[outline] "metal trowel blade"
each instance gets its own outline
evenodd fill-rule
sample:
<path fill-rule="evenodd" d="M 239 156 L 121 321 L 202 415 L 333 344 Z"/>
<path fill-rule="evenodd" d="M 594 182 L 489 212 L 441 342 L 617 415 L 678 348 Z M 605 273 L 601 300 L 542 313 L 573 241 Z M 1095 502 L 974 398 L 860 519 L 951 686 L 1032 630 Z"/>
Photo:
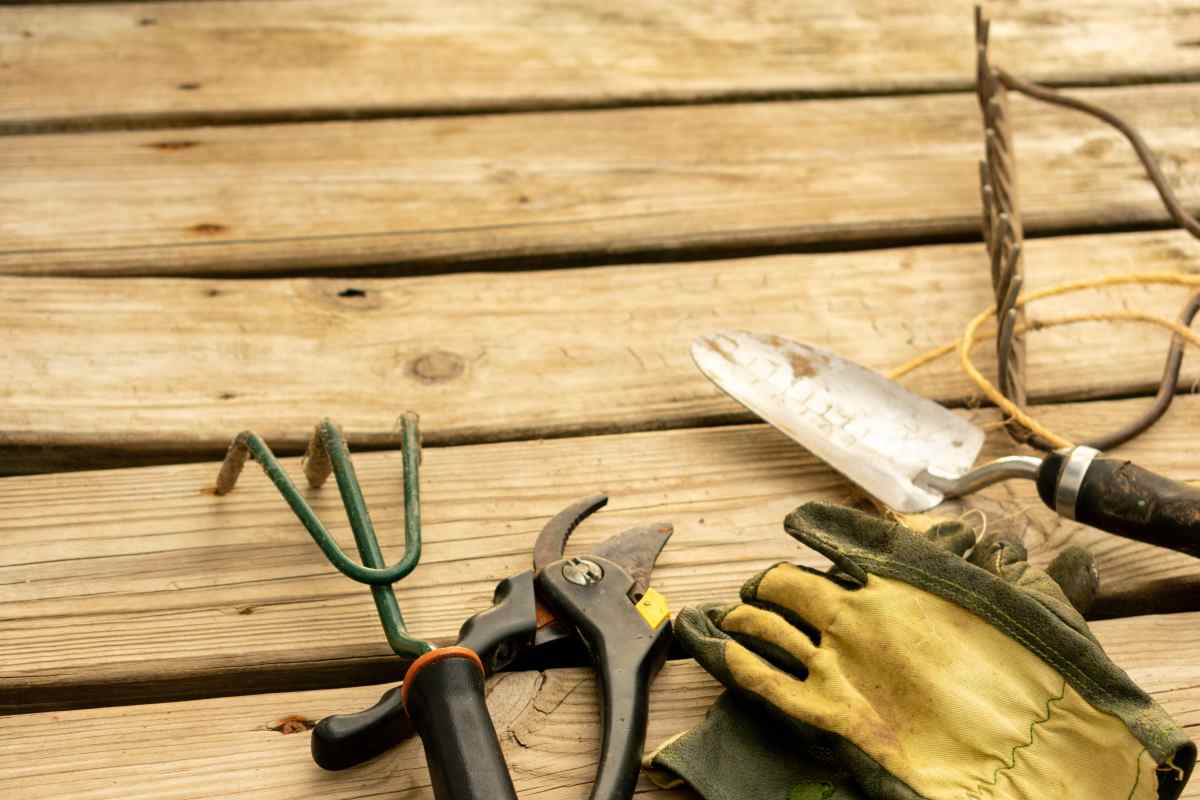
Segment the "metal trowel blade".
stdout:
<path fill-rule="evenodd" d="M 691 353 L 699 369 L 722 390 L 842 473 L 871 495 L 897 511 L 912 513 L 931 509 L 943 500 L 942 494 L 921 485 L 918 479 L 927 471 L 946 477 L 959 477 L 971 468 L 986 438 L 982 430 L 934 402 L 914 394 L 893 381 L 825 350 L 778 336 L 737 331 L 721 331 L 694 340 Z"/>

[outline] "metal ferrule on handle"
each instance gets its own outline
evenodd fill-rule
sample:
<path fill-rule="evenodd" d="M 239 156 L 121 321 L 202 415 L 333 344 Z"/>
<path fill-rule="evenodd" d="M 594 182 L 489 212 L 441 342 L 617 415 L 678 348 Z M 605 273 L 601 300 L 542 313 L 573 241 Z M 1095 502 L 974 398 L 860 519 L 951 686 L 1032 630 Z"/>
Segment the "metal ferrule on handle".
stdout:
<path fill-rule="evenodd" d="M 1064 451 L 1057 451 L 1047 456 L 1037 478 L 1038 494 L 1046 505 L 1083 524 L 1128 538 L 1200 557 L 1200 488 L 1169 479 L 1124 460 L 1103 457 L 1091 448 L 1077 447 Z"/>
<path fill-rule="evenodd" d="M 1085 446 L 1078 446 L 1067 452 L 1058 473 L 1054 497 L 1054 509 L 1062 517 L 1073 520 L 1077 519 L 1077 506 L 1084 479 L 1092 463 L 1099 454 L 1098 450 Z"/>

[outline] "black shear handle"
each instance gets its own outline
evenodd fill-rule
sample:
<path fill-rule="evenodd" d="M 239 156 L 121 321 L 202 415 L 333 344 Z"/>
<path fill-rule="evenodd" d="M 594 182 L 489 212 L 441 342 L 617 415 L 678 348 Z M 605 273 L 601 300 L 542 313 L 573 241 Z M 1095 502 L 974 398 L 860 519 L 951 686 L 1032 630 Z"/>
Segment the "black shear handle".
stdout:
<path fill-rule="evenodd" d="M 311 751 L 314 761 L 321 767 L 328 770 L 340 770 L 355 766 L 379 755 L 414 733 L 413 724 L 404 709 L 400 686 L 388 690 L 374 706 L 361 712 L 324 717 L 314 728 L 311 741 Z"/>
<path fill-rule="evenodd" d="M 436 800 L 516 800 L 516 793 L 485 701 L 483 669 L 476 657 L 464 648 L 447 648 L 439 658 L 408 673 L 404 703 L 423 744 Z M 601 758 L 590 797 L 594 800 L 629 800 L 635 791 L 646 734 L 649 686 L 665 660 L 671 636 L 669 620 L 653 631 L 638 617 L 641 635 L 633 641 L 624 641 L 601 630 L 596 638 L 588 637 L 598 659 L 603 703 Z"/>
<path fill-rule="evenodd" d="M 633 796 L 637 781 L 646 738 L 650 684 L 661 668 L 668 651 L 671 635 L 671 624 L 668 620 L 648 638 L 631 647 L 618 641 L 606 641 L 597 654 L 600 662 L 599 671 L 603 704 L 601 758 L 591 796 L 592 800 L 627 800 Z"/>
<path fill-rule="evenodd" d="M 484 672 L 478 656 L 466 648 L 454 647 L 433 651 L 438 656 L 424 664 L 416 662 L 406 678 L 404 692 L 404 705 L 423 743 L 434 795 L 439 800 L 516 800 L 516 793 L 485 701 Z"/>
<path fill-rule="evenodd" d="M 538 575 L 539 586 L 553 599 L 553 607 L 560 617 L 576 627 L 586 642 L 596 663 L 603 703 L 601 753 L 595 781 L 590 796 L 591 800 L 630 800 L 636 786 L 647 731 L 649 688 L 667 657 L 672 635 L 670 620 L 664 620 L 654 629 L 640 615 L 628 595 L 633 583 L 617 565 L 598 557 L 590 558 L 602 566 L 605 576 L 597 582 L 581 585 L 565 579 L 561 569 L 551 566 Z"/>
<path fill-rule="evenodd" d="M 354 766 L 382 753 L 413 734 L 414 726 L 405 709 L 400 686 L 387 691 L 374 706 L 359 713 L 332 715 L 321 720 L 313 731 L 311 748 L 314 760 L 322 769 L 339 770 Z M 459 634 L 459 644 L 478 653 L 488 673 L 507 667 L 511 659 L 526 648 L 536 632 L 536 607 L 532 571 L 527 571 L 500 582 L 495 591 L 492 608 L 474 615 L 464 623 Z"/>

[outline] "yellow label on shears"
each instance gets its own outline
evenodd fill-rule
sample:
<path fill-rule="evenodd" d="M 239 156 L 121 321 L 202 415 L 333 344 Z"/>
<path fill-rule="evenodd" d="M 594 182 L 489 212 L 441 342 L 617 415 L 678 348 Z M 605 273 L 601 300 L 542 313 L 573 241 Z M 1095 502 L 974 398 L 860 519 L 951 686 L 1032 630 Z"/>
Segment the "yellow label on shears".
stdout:
<path fill-rule="evenodd" d="M 641 599 L 636 605 L 636 609 L 652 630 L 657 628 L 668 619 L 670 614 L 666 598 L 653 588 L 648 588 Z"/>

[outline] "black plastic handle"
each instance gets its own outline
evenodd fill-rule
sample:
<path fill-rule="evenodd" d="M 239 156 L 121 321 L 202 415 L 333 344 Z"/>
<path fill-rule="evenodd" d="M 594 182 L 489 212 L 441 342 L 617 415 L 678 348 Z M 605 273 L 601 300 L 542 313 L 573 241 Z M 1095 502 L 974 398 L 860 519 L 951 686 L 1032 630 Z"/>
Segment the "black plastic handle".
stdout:
<path fill-rule="evenodd" d="M 414 734 L 414 728 L 403 705 L 400 686 L 387 691 L 375 705 L 361 712 L 333 715 L 322 719 L 314 729 L 311 744 L 312 757 L 320 767 L 330 770 L 345 769 L 374 758 Z M 536 606 L 532 571 L 527 571 L 499 582 L 494 593 L 492 607 L 469 618 L 460 629 L 459 643 L 479 654 L 489 674 L 508 667 L 511 661 L 527 649 L 536 632 Z"/>
<path fill-rule="evenodd" d="M 332 715 L 321 720 L 314 728 L 311 741 L 311 753 L 315 763 L 326 770 L 340 770 L 354 766 L 380 754 L 414 733 L 414 728 L 404 709 L 400 686 L 386 691 L 374 706 L 357 713 Z"/>
<path fill-rule="evenodd" d="M 1084 524 L 1125 537 L 1200 557 L 1200 489 L 1164 477 L 1127 461 L 1097 457 L 1092 461 L 1082 479 L 1075 505 L 1075 519 Z M 1066 454 L 1056 452 L 1047 456 L 1039 470 L 1037 484 L 1040 497 L 1050 508 L 1055 508 L 1055 495 Z"/>
<path fill-rule="evenodd" d="M 596 782 L 590 795 L 593 800 L 627 800 L 632 797 L 637 783 L 645 743 L 649 709 L 649 692 L 651 683 L 663 665 L 672 638 L 671 624 L 668 620 L 653 634 L 645 650 L 627 648 L 620 641 L 604 640 L 602 647 L 604 654 L 599 659 L 599 671 L 603 702 L 601 755 Z"/>
<path fill-rule="evenodd" d="M 408 714 L 423 742 L 434 794 L 437 800 L 516 800 L 516 794 L 485 700 L 483 669 L 476 660 L 460 654 L 445 654 L 436 660 L 412 670 L 408 678 L 405 698 Z"/>
<path fill-rule="evenodd" d="M 537 576 L 538 584 L 552 600 L 555 611 L 576 626 L 591 651 L 598 670 L 602 701 L 602 735 L 600 760 L 590 798 L 594 800 L 628 800 L 633 794 L 637 782 L 648 722 L 648 701 L 650 685 L 663 665 L 672 639 L 671 623 L 667 619 L 652 629 L 637 611 L 628 595 L 634 583 L 618 565 L 605 559 L 589 555 L 590 560 L 602 568 L 604 576 L 599 582 L 579 584 L 565 578 L 561 565 L 549 565 Z"/>

